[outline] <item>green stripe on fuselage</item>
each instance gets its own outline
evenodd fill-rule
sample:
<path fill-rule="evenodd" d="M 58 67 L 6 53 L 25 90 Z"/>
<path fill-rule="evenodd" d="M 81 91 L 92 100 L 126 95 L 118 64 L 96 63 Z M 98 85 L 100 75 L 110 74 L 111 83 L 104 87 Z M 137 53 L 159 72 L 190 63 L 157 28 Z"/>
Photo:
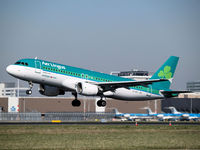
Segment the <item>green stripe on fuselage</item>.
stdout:
<path fill-rule="evenodd" d="M 36 62 L 38 62 L 37 65 L 40 61 L 41 67 L 41 69 L 44 71 L 52 72 L 53 73 L 75 77 L 92 81 L 99 82 L 109 82 L 128 81 L 134 81 L 134 80 L 117 76 L 115 76 L 103 73 L 97 72 L 75 67 L 65 65 L 56 63 L 43 60 L 35 59 L 22 59 L 17 62 L 23 62 L 28 63 L 28 67 L 36 68 Z M 154 94 L 159 95 L 159 90 L 152 89 L 149 85 L 149 87 L 139 86 L 135 86 L 137 87 L 130 87 L 130 89 L 139 90 L 137 91 L 142 91 Z M 16 64 L 19 65 L 23 65 L 21 64 Z M 40 67 L 37 66 L 37 68 L 40 68 Z"/>

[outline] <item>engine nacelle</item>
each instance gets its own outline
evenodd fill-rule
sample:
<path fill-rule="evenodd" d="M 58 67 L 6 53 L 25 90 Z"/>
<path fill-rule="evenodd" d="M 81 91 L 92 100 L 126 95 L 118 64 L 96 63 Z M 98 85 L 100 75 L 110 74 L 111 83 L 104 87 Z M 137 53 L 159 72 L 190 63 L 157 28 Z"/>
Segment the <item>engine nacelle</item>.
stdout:
<path fill-rule="evenodd" d="M 99 90 L 98 86 L 88 83 L 81 83 L 81 82 L 77 84 L 76 89 L 77 93 L 80 94 L 90 96 L 96 96 Z"/>
<path fill-rule="evenodd" d="M 65 91 L 60 89 L 56 87 L 49 86 L 45 85 L 40 85 L 39 88 L 39 93 L 46 96 L 51 96 L 64 95 L 65 93 Z"/>

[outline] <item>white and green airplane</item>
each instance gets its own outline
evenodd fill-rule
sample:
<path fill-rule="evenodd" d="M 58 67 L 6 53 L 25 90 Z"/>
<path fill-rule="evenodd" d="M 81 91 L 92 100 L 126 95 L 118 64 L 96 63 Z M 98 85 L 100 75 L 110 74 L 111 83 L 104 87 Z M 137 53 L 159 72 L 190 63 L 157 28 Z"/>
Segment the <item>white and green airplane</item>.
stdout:
<path fill-rule="evenodd" d="M 148 100 L 161 99 L 167 97 L 173 97 L 178 96 L 178 94 L 185 91 L 174 91 L 170 90 L 170 87 L 179 58 L 175 56 L 171 56 L 156 72 L 149 80 L 141 81 L 137 81 L 130 79 L 120 77 L 102 73 L 79 68 L 60 64 L 43 60 L 37 59 L 22 59 L 18 61 L 14 64 L 10 65 L 5 70 L 11 75 L 22 80 L 28 81 L 30 89 L 26 91 L 27 95 L 32 93 L 33 82 L 34 83 L 40 84 L 39 91 L 42 95 L 51 96 L 63 95 L 67 92 L 71 92 L 75 97 L 75 100 L 71 101 L 73 106 L 80 106 L 80 102 L 77 98 L 77 94 L 88 96 L 98 96 L 101 98 L 97 103 L 98 106 L 106 106 L 106 101 L 102 98 L 112 98 L 122 100 L 133 101 Z"/>

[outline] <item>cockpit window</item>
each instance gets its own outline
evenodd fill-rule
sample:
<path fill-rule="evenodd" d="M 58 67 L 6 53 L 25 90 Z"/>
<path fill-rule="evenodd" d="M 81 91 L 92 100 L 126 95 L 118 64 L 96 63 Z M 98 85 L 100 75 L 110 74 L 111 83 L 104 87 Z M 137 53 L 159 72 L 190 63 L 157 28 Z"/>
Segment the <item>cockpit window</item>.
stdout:
<path fill-rule="evenodd" d="M 22 62 L 18 62 L 20 61 L 16 62 L 15 64 L 19 64 L 23 65 L 28 66 L 28 63 Z"/>
<path fill-rule="evenodd" d="M 14 64 L 20 64 L 22 62 L 17 62 Z"/>

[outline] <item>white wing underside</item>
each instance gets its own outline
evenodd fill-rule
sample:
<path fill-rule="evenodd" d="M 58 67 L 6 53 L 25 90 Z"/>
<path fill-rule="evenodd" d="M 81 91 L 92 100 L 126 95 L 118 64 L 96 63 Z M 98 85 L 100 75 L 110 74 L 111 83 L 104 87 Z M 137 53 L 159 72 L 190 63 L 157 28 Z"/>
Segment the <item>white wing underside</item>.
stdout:
<path fill-rule="evenodd" d="M 91 83 L 97 85 L 104 88 L 105 89 L 114 89 L 123 87 L 125 88 L 137 86 L 146 86 L 153 83 L 158 82 L 169 81 L 166 79 L 152 79 L 152 80 L 136 81 L 127 81 L 111 82 L 101 82 Z"/>

